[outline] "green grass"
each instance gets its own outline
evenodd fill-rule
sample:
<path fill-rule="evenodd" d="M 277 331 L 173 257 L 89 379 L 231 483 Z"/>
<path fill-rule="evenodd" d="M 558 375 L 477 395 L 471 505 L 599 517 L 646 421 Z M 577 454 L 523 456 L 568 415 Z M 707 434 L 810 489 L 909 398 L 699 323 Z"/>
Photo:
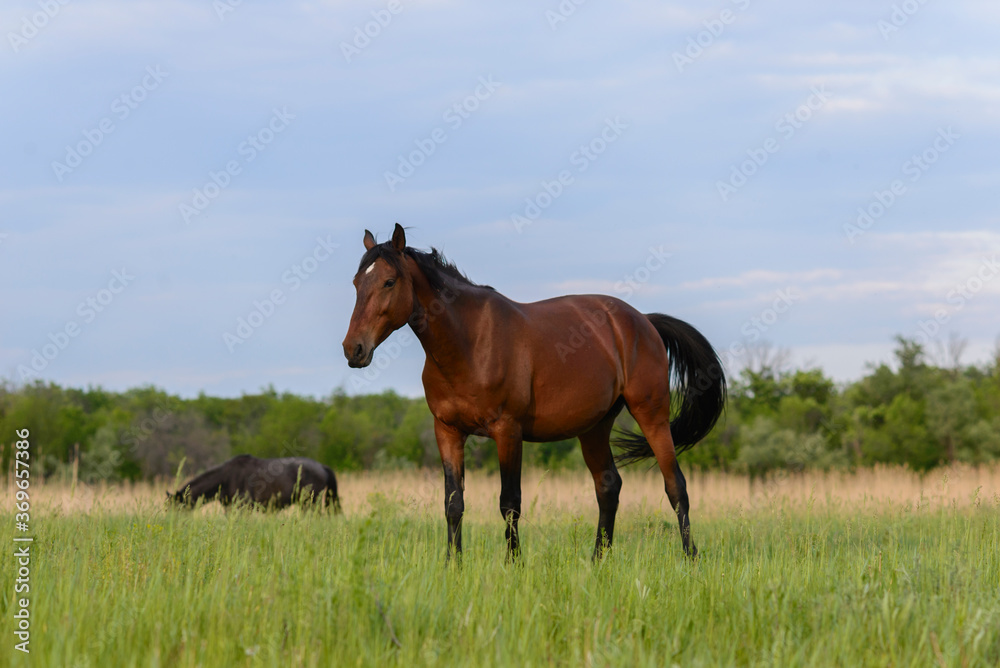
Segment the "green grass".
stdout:
<path fill-rule="evenodd" d="M 579 516 L 537 517 L 522 526 L 523 558 L 514 566 L 503 561 L 502 520 L 465 525 L 465 558 L 459 569 L 444 563 L 444 518 L 414 513 L 380 497 L 369 515 L 329 517 L 305 513 L 204 515 L 149 509 L 126 514 L 101 513 L 38 517 L 31 578 L 32 637 L 30 658 L 12 650 L 13 565 L 8 557 L 2 573 L 3 658 L 11 665 L 62 666 L 519 665 L 995 666 L 1000 665 L 1000 502 L 962 509 L 917 510 L 875 505 L 852 514 L 841 508 L 766 506 L 729 517 L 694 519 L 693 530 L 702 555 L 696 562 L 683 558 L 673 518 L 620 515 L 616 547 L 602 563 L 590 563 L 596 509 Z M 5 522 L 0 537 L 11 546 L 11 522 Z"/>

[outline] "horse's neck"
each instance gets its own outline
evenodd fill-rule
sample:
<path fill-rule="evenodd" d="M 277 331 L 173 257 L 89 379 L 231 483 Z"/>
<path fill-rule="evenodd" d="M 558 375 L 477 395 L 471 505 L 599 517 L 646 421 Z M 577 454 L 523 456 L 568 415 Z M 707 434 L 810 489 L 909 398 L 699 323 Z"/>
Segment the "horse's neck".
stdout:
<path fill-rule="evenodd" d="M 460 370 L 471 361 L 475 324 L 481 304 L 476 304 L 470 293 L 475 289 L 450 280 L 440 292 L 433 290 L 421 273 L 414 281 L 416 299 L 414 313 L 410 320 L 410 324 L 428 357 L 443 371 L 454 372 Z"/>

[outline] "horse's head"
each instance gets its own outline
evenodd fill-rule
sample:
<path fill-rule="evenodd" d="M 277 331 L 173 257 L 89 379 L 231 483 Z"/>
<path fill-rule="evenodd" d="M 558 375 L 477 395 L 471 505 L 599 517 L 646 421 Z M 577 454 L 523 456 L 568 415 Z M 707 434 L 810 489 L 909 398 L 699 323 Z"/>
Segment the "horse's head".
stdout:
<path fill-rule="evenodd" d="M 371 363 L 375 349 L 394 331 L 406 324 L 414 309 L 414 293 L 412 279 L 407 267 L 405 251 L 406 243 L 404 229 L 397 223 L 390 241 L 378 245 L 371 232 L 365 230 L 364 243 L 366 251 L 353 281 L 357 294 L 356 303 L 343 344 L 345 356 L 350 366 L 355 368 L 366 367 Z"/>
<path fill-rule="evenodd" d="M 193 505 L 189 490 L 188 488 L 184 488 L 173 493 L 166 491 L 166 502 L 168 507 L 190 507 Z"/>

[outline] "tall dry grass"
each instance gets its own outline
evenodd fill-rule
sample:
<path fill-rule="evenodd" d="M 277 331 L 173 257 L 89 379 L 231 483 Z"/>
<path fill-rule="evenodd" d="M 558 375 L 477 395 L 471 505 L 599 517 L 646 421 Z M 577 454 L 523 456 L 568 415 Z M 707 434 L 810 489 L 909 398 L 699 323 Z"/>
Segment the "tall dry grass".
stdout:
<path fill-rule="evenodd" d="M 901 467 L 882 466 L 850 472 L 810 472 L 799 474 L 780 473 L 752 484 L 747 476 L 717 472 L 690 472 L 687 476 L 693 517 L 716 517 L 767 506 L 824 508 L 851 513 L 870 506 L 937 508 L 945 505 L 960 508 L 985 500 L 1000 505 L 1000 465 L 976 467 L 956 466 L 936 469 L 923 475 Z M 441 472 L 434 470 L 376 472 L 344 472 L 338 475 L 342 505 L 347 514 L 367 514 L 377 505 L 388 501 L 416 513 L 440 514 L 443 506 L 443 484 Z M 112 485 L 33 484 L 30 490 L 34 511 L 55 514 L 146 511 L 162 507 L 166 492 L 174 487 L 174 481 Z M 587 471 L 558 471 L 526 470 L 521 484 L 524 517 L 541 519 L 548 516 L 596 516 L 597 509 L 592 479 Z M 632 468 L 622 471 L 624 480 L 620 510 L 624 513 L 653 513 L 670 511 L 658 471 Z M 466 477 L 466 517 L 468 521 L 499 521 L 498 502 L 500 483 L 499 475 L 471 471 Z M 8 485 L 0 494 L 7 507 L 12 507 L 14 487 Z M 220 512 L 215 503 L 200 512 Z"/>

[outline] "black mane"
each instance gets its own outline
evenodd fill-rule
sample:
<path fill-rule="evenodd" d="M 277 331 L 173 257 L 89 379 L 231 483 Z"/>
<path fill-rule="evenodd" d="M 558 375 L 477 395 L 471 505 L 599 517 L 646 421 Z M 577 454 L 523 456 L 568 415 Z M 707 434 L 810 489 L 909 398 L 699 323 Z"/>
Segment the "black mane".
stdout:
<path fill-rule="evenodd" d="M 404 250 L 405 255 L 413 259 L 421 270 L 433 290 L 439 292 L 443 289 L 445 277 L 450 278 L 470 286 L 493 290 L 490 286 L 480 285 L 472 281 L 439 251 L 432 247 L 429 252 L 418 250 L 407 246 Z M 402 257 L 394 248 L 391 242 L 385 242 L 374 246 L 365 253 L 360 261 L 358 271 L 366 267 L 378 259 L 383 259 L 399 272 L 403 271 L 402 262 Z"/>

